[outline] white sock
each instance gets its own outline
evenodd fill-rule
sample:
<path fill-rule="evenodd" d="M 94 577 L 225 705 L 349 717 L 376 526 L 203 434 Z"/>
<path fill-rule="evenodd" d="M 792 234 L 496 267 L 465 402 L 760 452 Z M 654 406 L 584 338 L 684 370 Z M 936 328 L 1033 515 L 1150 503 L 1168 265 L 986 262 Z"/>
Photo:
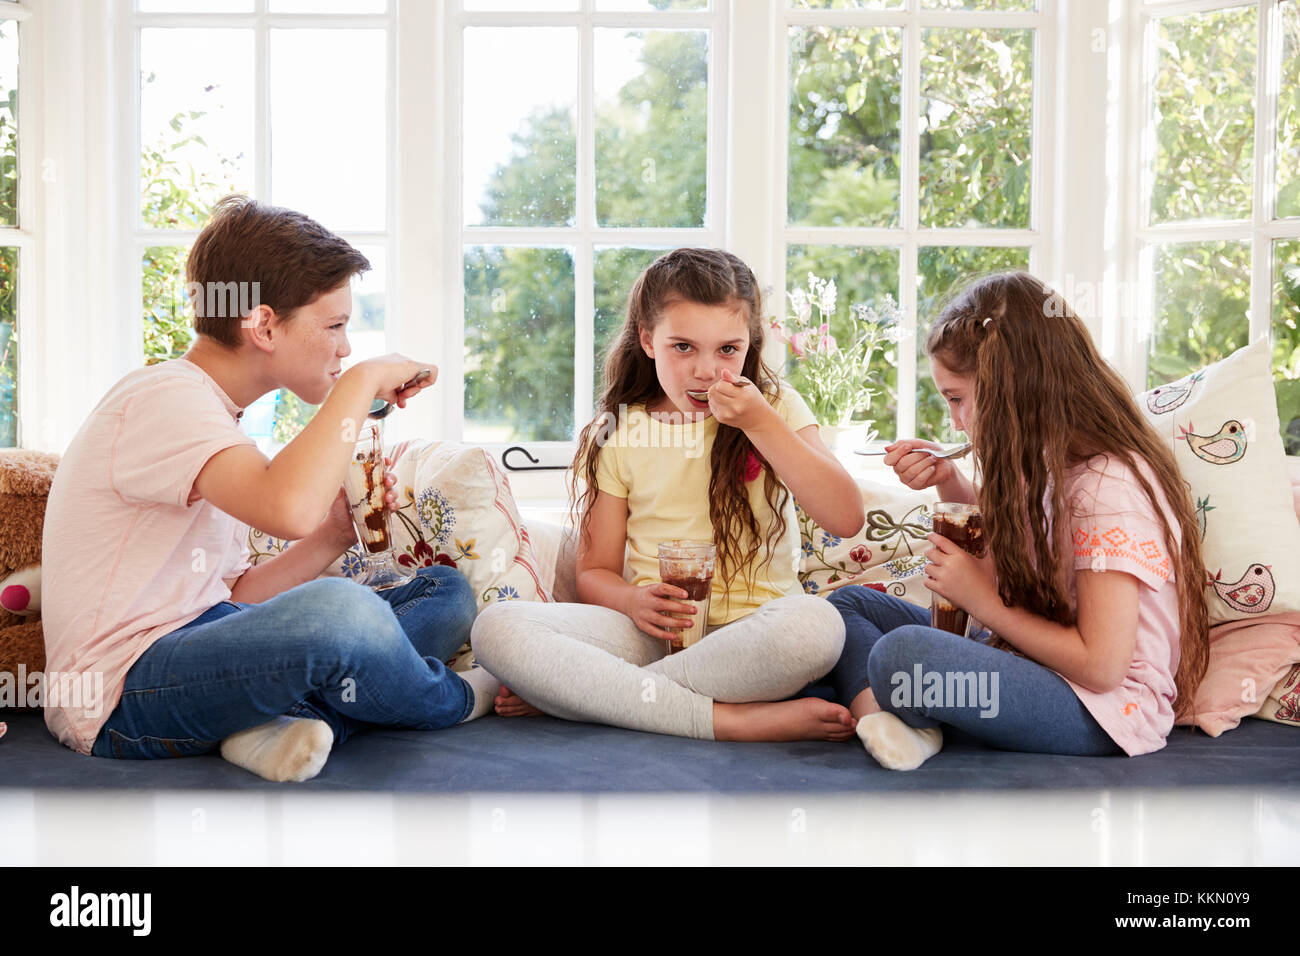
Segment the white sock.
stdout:
<path fill-rule="evenodd" d="M 223 759 L 273 782 L 302 782 L 316 776 L 326 762 L 334 740 L 333 732 L 326 722 L 318 719 L 288 717 L 283 715 L 263 724 L 231 735 L 223 740 L 220 748 Z"/>
<path fill-rule="evenodd" d="M 942 748 L 942 730 L 938 727 L 919 729 L 910 727 L 894 714 L 886 712 L 878 712 L 859 718 L 856 731 L 867 751 L 883 767 L 894 770 L 914 770 Z"/>
<path fill-rule="evenodd" d="M 468 722 L 493 711 L 495 698 L 501 686 L 501 682 L 479 665 L 476 664 L 467 671 L 461 672 L 457 675 L 470 685 L 474 698 L 472 709 L 462 722 Z"/>

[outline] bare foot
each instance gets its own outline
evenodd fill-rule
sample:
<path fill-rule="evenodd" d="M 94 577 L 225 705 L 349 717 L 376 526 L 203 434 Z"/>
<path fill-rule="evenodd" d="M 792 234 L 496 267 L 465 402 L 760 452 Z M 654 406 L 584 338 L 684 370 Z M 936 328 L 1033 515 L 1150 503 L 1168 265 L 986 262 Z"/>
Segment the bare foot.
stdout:
<path fill-rule="evenodd" d="M 789 701 L 734 704 L 714 702 L 714 736 L 716 740 L 749 741 L 780 741 L 813 740 L 844 741 L 853 737 L 857 721 L 846 707 L 817 698 L 803 698 Z"/>
<path fill-rule="evenodd" d="M 854 697 L 849 706 L 852 714 L 855 718 L 861 718 L 870 714 L 882 712 L 872 690 L 868 687 Z"/>
<path fill-rule="evenodd" d="M 503 685 L 500 690 L 495 700 L 495 712 L 500 716 L 506 717 L 523 716 L 534 716 L 541 715 L 542 711 L 534 707 L 515 694 Z"/>

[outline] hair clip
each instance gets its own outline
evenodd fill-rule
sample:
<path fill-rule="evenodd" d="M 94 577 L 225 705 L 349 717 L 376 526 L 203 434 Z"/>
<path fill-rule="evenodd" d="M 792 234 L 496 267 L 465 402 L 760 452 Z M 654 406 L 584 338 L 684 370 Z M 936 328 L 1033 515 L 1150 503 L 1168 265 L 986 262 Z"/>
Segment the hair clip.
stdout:
<path fill-rule="evenodd" d="M 990 316 L 983 319 L 982 323 L 982 327 L 986 327 L 993 321 L 993 317 Z"/>

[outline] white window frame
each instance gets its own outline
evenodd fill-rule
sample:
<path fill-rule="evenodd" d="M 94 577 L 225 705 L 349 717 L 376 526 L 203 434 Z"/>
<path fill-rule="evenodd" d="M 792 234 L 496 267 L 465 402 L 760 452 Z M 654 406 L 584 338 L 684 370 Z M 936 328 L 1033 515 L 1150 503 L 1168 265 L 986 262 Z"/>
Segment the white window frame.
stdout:
<path fill-rule="evenodd" d="M 1276 119 L 1282 51 L 1281 0 L 1130 0 L 1123 22 L 1126 49 L 1132 51 L 1121 75 L 1128 101 L 1139 105 L 1123 118 L 1123 139 L 1130 155 L 1140 154 L 1140 165 L 1121 167 L 1125 211 L 1120 231 L 1123 251 L 1115 274 L 1126 289 L 1137 290 L 1132 295 L 1118 296 L 1121 310 L 1130 299 L 1134 312 L 1117 349 L 1123 373 L 1135 390 L 1146 390 L 1147 359 L 1154 331 L 1154 256 L 1159 246 L 1168 243 L 1228 240 L 1250 242 L 1249 342 L 1273 333 L 1273 241 L 1300 238 L 1300 217 L 1276 220 Z M 1154 119 L 1154 89 L 1158 59 L 1154 41 L 1157 19 L 1243 7 L 1258 7 L 1254 147 L 1254 189 L 1249 219 L 1177 222 L 1151 225 L 1149 213 L 1157 146 Z"/>
<path fill-rule="evenodd" d="M 389 348 L 393 347 L 398 323 L 400 292 L 393 279 L 398 260 L 395 240 L 397 151 L 393 146 L 396 137 L 397 13 L 392 0 L 384 13 L 350 14 L 285 14 L 269 12 L 270 0 L 254 0 L 252 13 L 158 13 L 137 11 L 135 0 L 116 0 L 116 42 L 117 114 L 124 119 L 116 130 L 120 162 L 118 221 L 127 224 L 131 242 L 122 244 L 115 257 L 116 272 L 127 279 L 122 288 L 128 340 L 127 356 L 131 369 L 144 363 L 141 297 L 143 251 L 150 246 L 187 246 L 197 238 L 198 230 L 169 230 L 142 227 L 140 220 L 140 31 L 151 28 L 235 28 L 252 30 L 254 51 L 252 170 L 253 180 L 249 194 L 260 201 L 275 202 L 271 192 L 272 135 L 270 109 L 270 36 L 273 29 L 384 29 L 386 48 L 385 99 L 386 159 L 385 225 L 383 229 L 339 231 L 339 236 L 353 245 L 383 247 L 385 259 L 385 333 Z M 323 129 L 321 143 L 322 161 L 327 161 L 330 150 L 347 147 L 346 140 L 335 143 Z"/>
<path fill-rule="evenodd" d="M 444 312 L 458 319 L 446 325 L 441 353 L 447 388 L 443 389 L 441 435 L 460 441 L 464 423 L 464 298 L 462 256 L 465 245 L 505 245 L 572 248 L 574 256 L 575 304 L 575 349 L 574 422 L 578 430 L 595 415 L 591 397 L 597 371 L 591 358 L 594 350 L 594 250 L 596 246 L 664 247 L 725 245 L 725 176 L 728 151 L 727 122 L 730 3 L 718 0 L 705 10 L 628 13 L 596 11 L 595 0 L 578 0 L 579 10 L 563 12 L 466 12 L 457 0 L 448 15 L 445 45 L 447 103 L 446 130 L 450 176 L 446 180 L 444 257 Z M 575 190 L 575 221 L 572 227 L 510 227 L 467 225 L 463 222 L 462 186 L 463 30 L 470 27 L 577 27 L 579 39 L 579 70 L 576 102 L 578 151 Z M 698 29 L 708 30 L 708 117 L 705 220 L 702 227 L 658 228 L 601 227 L 596 224 L 594 141 L 594 30 L 610 27 L 647 30 Z M 546 466 L 569 465 L 577 448 L 574 441 L 483 443 L 497 457 L 512 444 L 522 444 Z M 519 480 L 545 486 L 558 497 L 558 485 L 536 473 Z"/>
<path fill-rule="evenodd" d="M 60 14 L 26 33 L 45 57 L 41 84 L 23 84 L 24 130 L 20 149 L 29 187 L 38 187 L 42 309 L 49 345 L 24 328 L 23 434 L 40 418 L 43 447 L 61 450 L 108 387 L 140 363 L 140 252 L 145 244 L 188 241 L 185 233 L 156 234 L 138 229 L 138 64 L 134 28 L 146 15 L 136 14 L 129 0 L 58 0 Z M 449 1 L 391 0 L 384 15 L 337 18 L 349 24 L 389 24 L 389 162 L 387 240 L 386 331 L 389 348 L 441 365 L 440 385 L 389 423 L 390 436 L 456 439 L 461 435 L 463 322 L 461 243 L 534 240 L 528 234 L 461 225 L 459 185 L 460 25 L 472 19 Z M 1072 281 L 1099 281 L 1112 275 L 1118 248 L 1112 233 L 1122 198 L 1113 185 L 1124 156 L 1113 154 L 1117 113 L 1096 110 L 1114 63 L 1130 0 L 1042 0 L 1045 11 L 1028 16 L 1040 28 L 1035 57 L 1051 56 L 1053 71 L 1038 70 L 1035 92 L 1033 270 L 1054 281 L 1057 262 L 1069 267 Z M 711 32 L 709 220 L 691 239 L 727 247 L 751 265 L 771 295 L 781 296 L 785 283 L 786 22 L 790 17 L 781 0 L 716 0 L 704 13 L 624 15 L 577 11 L 568 18 L 589 25 L 698 26 L 707 19 Z M 302 16 L 255 14 L 147 16 L 150 23 L 240 25 L 302 22 Z M 973 22 L 966 14 L 920 11 L 913 0 L 902 15 L 916 25 Z M 556 19 L 525 14 L 473 15 L 473 22 L 553 24 Z M 665 242 L 668 237 L 649 230 L 608 231 L 599 240 Z M 577 274 L 578 315 L 590 324 L 590 284 Z M 53 182 L 32 183 L 33 151 L 56 173 Z M 1084 316 L 1097 330 L 1119 339 L 1113 321 Z M 944 237 L 915 230 L 911 244 L 941 244 Z M 597 236 L 576 230 L 562 240 L 579 248 Z M 263 197 L 269 156 L 264 148 L 257 152 Z M 37 295 L 29 255 L 23 295 Z M 573 448 L 558 446 L 555 464 L 567 464 Z M 964 244 L 984 237 L 963 231 L 952 239 Z M 1000 233 L 990 238 L 1021 245 L 1023 237 Z M 553 480 L 536 493 L 549 496 L 562 486 Z M 1103 33 L 1109 53 L 1096 49 L 1096 33 Z M 1006 15 L 999 22 L 1025 22 L 1025 15 Z M 27 0 L 39 12 L 52 0 Z M 38 131 L 32 117 L 46 118 L 47 129 Z M 870 21 L 877 13 L 852 13 L 850 17 Z M 23 300 L 20 307 L 30 316 L 34 300 Z M 915 130 L 914 109 L 902 111 Z M 576 345 L 589 355 L 590 338 Z M 515 479 L 516 493 L 532 494 Z"/>
<path fill-rule="evenodd" d="M 40 146 L 42 135 L 42 120 L 40 88 L 41 60 L 40 18 L 32 8 L 20 3 L 0 4 L 0 19 L 18 24 L 17 177 L 16 224 L 0 228 L 0 246 L 18 250 L 17 294 L 15 301 L 14 332 L 17 339 L 15 397 L 15 447 L 41 447 L 42 437 L 51 430 L 42 424 L 39 384 L 44 379 L 40 363 L 49 352 L 51 335 L 47 325 L 35 320 L 40 313 L 41 284 L 44 273 L 40 266 L 39 227 L 36 184 L 41 177 Z"/>
<path fill-rule="evenodd" d="M 1032 270 L 1060 287 L 1103 286 L 1102 220 L 1108 194 L 1104 158 L 1106 115 L 1094 107 L 1106 90 L 1107 11 L 1092 0 L 1042 0 L 1036 12 L 988 14 L 921 10 L 918 0 L 897 11 L 787 11 L 783 0 L 714 0 L 727 36 L 710 44 L 711 56 L 725 55 L 726 71 L 715 60 L 710 76 L 712 97 L 729 91 L 724 114 L 717 105 L 710 124 L 710 149 L 725 149 L 725 180 L 719 187 L 710 166 L 710 210 L 722 205 L 722 221 L 708 221 L 717 241 L 749 263 L 768 292 L 767 311 L 784 310 L 786 243 L 811 241 L 901 248 L 900 302 L 913 328 L 916 321 L 916 255 L 920 245 L 1027 246 Z M 788 124 L 788 26 L 809 23 L 906 26 L 911 64 L 919 63 L 920 29 L 929 26 L 1033 27 L 1035 31 L 1030 228 L 1024 229 L 920 229 L 915 171 L 918 165 L 919 65 L 904 83 L 904 190 L 901 229 L 806 229 L 786 226 L 786 159 Z M 462 328 L 445 337 L 444 433 L 449 437 L 460 435 Z M 460 246 L 469 230 L 448 229 L 442 270 L 448 295 L 444 313 L 459 324 L 462 315 Z M 561 498 L 559 478 L 527 473 L 515 475 L 516 493 Z M 916 395 L 916 340 L 906 339 L 900 360 L 899 393 Z M 570 443 L 523 443 L 546 464 L 568 464 L 575 447 Z M 590 324 L 589 282 L 577 274 L 578 358 L 590 354 L 590 341 L 581 334 L 584 309 Z M 898 434 L 914 433 L 916 404 L 901 403 Z M 498 13 L 492 22 L 541 25 L 543 17 Z M 444 52 L 449 64 L 460 55 L 459 33 L 452 27 Z M 474 230 L 474 236 L 524 237 L 528 231 Z M 1103 333 L 1102 312 L 1082 316 L 1096 334 Z M 450 132 L 443 141 L 459 167 L 458 138 Z M 779 343 L 769 342 L 768 360 L 783 362 Z M 448 183 L 448 201 L 459 202 L 459 184 Z M 1068 133 L 1057 117 L 1075 111 Z M 459 83 L 459 63 L 448 71 L 449 83 Z M 647 14 L 647 25 L 662 23 L 661 14 Z M 446 99 L 459 110 L 459 90 Z M 1078 224 L 1066 230 L 1052 225 L 1072 220 Z M 1059 64 L 1057 71 L 1044 71 L 1043 62 Z M 1069 180 L 1073 188 L 1061 191 L 1055 184 Z M 580 425 L 590 416 L 575 415 Z"/>
<path fill-rule="evenodd" d="M 1047 148 L 1055 120 L 1054 98 L 1050 93 L 1052 80 L 1043 78 L 1044 49 L 1053 49 L 1056 42 L 1056 13 L 1052 3 L 1040 0 L 1037 12 L 961 12 L 921 9 L 919 0 L 909 0 L 903 10 L 838 10 L 784 11 L 779 34 L 779 74 L 784 80 L 789 74 L 788 29 L 807 26 L 903 28 L 900 159 L 900 221 L 898 227 L 811 227 L 787 225 L 788 122 L 784 122 L 777 162 L 776 194 L 779 200 L 773 230 L 782 240 L 781 254 L 774 271 L 780 278 L 778 289 L 786 289 L 785 247 L 789 245 L 833 245 L 900 250 L 900 286 L 896 291 L 907 335 L 898 345 L 897 412 L 896 437 L 914 437 L 916 428 L 916 401 L 907 396 L 918 396 L 917 357 L 924 344 L 918 341 L 917 289 L 919 249 L 928 246 L 1029 248 L 1029 271 L 1041 274 L 1051 273 L 1050 252 L 1042 226 L 1051 216 L 1044 206 L 1053 196 L 1053 168 Z M 975 229 L 922 227 L 919 220 L 919 138 L 921 33 L 928 28 L 1031 29 L 1035 31 L 1031 80 L 1030 219 L 1028 228 L 989 228 Z M 785 81 L 782 97 L 772 106 L 784 119 L 789 114 L 788 85 Z M 784 301 L 770 306 L 784 310 Z"/>

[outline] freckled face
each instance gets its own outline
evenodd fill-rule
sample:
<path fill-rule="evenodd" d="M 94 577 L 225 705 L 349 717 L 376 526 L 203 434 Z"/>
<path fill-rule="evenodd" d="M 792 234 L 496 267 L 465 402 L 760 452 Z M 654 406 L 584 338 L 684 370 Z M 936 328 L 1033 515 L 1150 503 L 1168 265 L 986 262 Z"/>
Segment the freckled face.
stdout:
<path fill-rule="evenodd" d="M 351 284 L 345 284 L 337 289 L 323 294 L 297 311 L 289 322 L 280 327 L 282 338 L 277 353 L 281 382 L 308 404 L 322 403 L 341 373 L 341 360 L 351 353 L 346 330 L 352 307 Z"/>
<path fill-rule="evenodd" d="M 655 412 L 680 412 L 688 420 L 706 418 L 710 413 L 707 398 L 707 390 L 721 378 L 722 369 L 728 369 L 737 377 L 741 376 L 749 345 L 749 331 L 747 314 L 742 304 L 707 305 L 679 300 L 664 308 L 653 330 L 641 329 L 640 336 L 641 348 L 655 361 L 657 377 L 665 396 L 648 410 Z"/>
<path fill-rule="evenodd" d="M 935 384 L 948 406 L 953 429 L 968 434 L 975 415 L 974 397 L 975 377 L 958 375 L 931 357 L 930 364 L 932 377 Z"/>

